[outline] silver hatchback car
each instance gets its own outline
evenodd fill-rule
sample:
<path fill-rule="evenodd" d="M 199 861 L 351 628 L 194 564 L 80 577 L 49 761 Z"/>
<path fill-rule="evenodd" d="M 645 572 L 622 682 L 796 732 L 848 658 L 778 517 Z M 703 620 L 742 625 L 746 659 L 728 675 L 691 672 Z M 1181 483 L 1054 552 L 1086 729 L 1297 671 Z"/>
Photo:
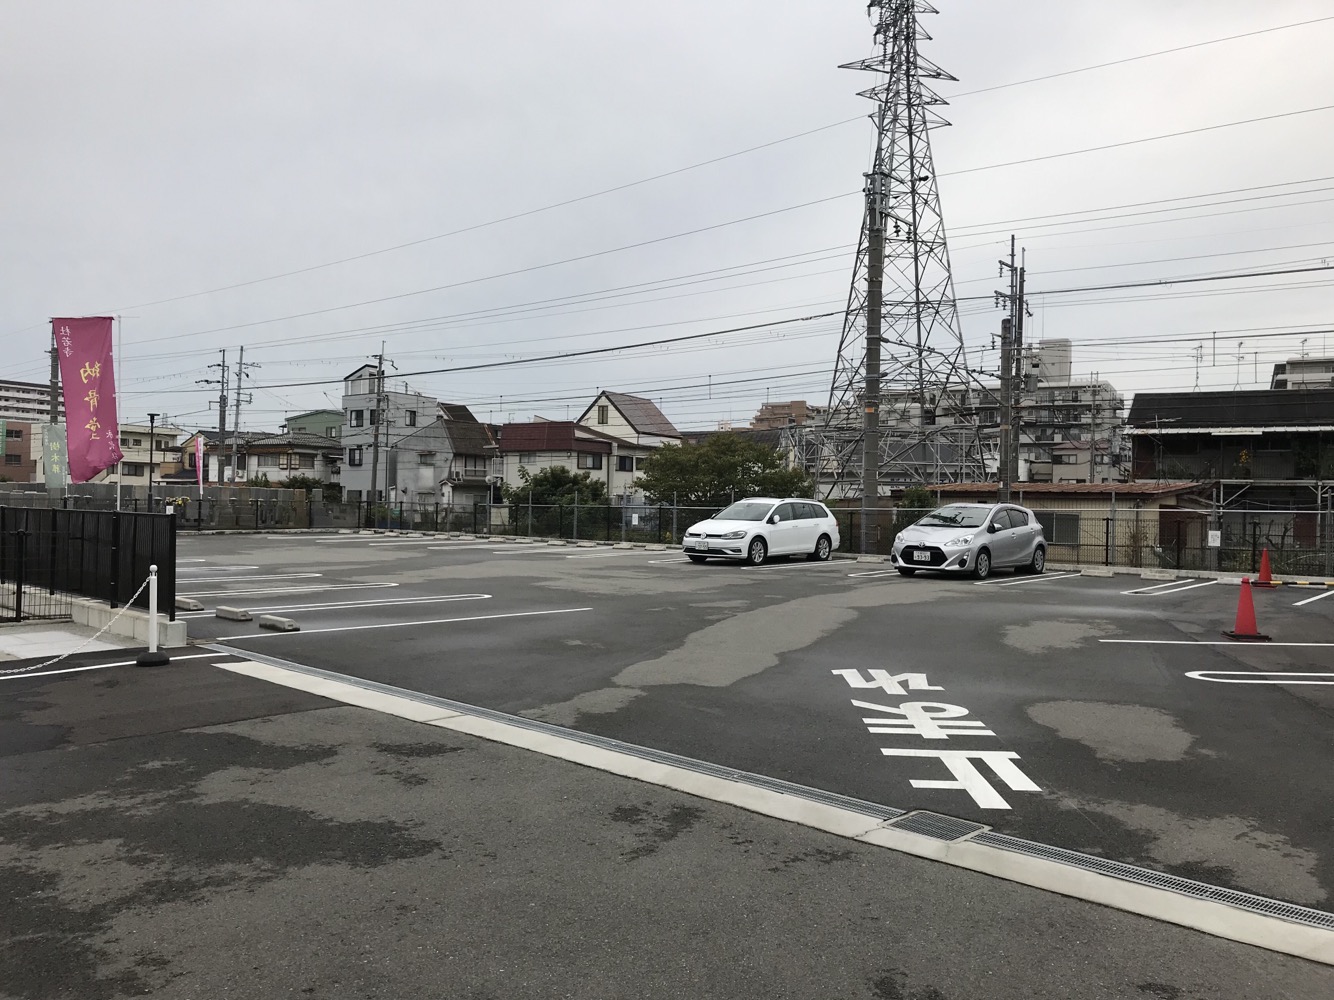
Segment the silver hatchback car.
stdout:
<path fill-rule="evenodd" d="M 1045 566 L 1046 543 L 1042 527 L 1033 511 L 1017 505 L 958 503 L 939 507 L 899 533 L 894 542 L 891 557 L 900 574 L 911 577 L 918 569 L 971 574 L 980 580 L 989 576 L 993 569 L 1010 567 L 1020 571 L 1042 573 Z"/>

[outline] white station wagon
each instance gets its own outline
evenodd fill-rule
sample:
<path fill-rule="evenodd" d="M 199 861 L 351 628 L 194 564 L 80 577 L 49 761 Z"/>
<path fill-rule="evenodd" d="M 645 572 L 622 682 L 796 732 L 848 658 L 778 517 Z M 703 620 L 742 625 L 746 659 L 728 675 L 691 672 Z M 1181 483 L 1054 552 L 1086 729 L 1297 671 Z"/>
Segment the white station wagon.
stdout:
<path fill-rule="evenodd" d="M 690 526 L 684 536 L 683 551 L 695 563 L 711 557 L 744 561 L 752 565 L 762 564 L 769 556 L 804 555 L 811 560 L 827 560 L 841 542 L 837 521 L 824 505 L 814 500 L 795 498 L 782 499 L 757 497 L 737 501 L 711 518 Z"/>

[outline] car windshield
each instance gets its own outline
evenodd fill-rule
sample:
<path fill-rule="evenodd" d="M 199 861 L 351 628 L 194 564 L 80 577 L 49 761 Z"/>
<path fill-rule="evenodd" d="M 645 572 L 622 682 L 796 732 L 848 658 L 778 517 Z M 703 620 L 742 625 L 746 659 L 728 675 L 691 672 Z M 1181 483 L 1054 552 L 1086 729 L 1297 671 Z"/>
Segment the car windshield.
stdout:
<path fill-rule="evenodd" d="M 767 503 L 749 502 L 743 501 L 731 505 L 716 515 L 715 520 L 762 521 L 774 505 Z"/>
<path fill-rule="evenodd" d="M 980 527 L 985 521 L 991 508 L 956 505 L 950 505 L 938 509 L 921 518 L 918 523 L 927 526 L 945 526 L 965 528 Z"/>

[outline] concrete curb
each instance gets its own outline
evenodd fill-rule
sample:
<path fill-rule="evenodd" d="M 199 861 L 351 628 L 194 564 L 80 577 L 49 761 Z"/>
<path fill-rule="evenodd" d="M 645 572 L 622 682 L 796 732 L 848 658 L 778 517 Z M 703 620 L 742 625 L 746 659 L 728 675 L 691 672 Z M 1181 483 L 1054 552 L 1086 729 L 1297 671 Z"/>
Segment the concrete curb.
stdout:
<path fill-rule="evenodd" d="M 284 632 L 300 631 L 300 627 L 293 619 L 272 615 L 261 615 L 258 620 L 258 626 L 263 629 Z"/>
<path fill-rule="evenodd" d="M 251 613 L 243 609 L 226 606 L 219 606 L 215 608 L 215 617 L 219 619 L 234 621 L 251 621 Z"/>
<path fill-rule="evenodd" d="M 190 611 L 200 611 L 204 610 L 204 605 L 200 602 L 191 598 L 183 597 L 177 597 L 175 600 L 175 606 L 177 610 Z"/>

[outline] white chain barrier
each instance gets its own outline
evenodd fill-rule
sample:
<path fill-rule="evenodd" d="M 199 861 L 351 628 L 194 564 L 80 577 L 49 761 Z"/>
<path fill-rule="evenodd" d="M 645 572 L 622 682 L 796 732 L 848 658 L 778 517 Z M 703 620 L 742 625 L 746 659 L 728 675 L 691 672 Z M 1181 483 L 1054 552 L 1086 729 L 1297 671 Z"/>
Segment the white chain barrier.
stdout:
<path fill-rule="evenodd" d="M 124 613 L 141 594 L 152 578 L 151 576 L 146 578 L 132 597 L 124 603 L 121 609 L 95 634 L 86 640 L 79 646 L 72 650 L 46 662 L 12 669 L 0 670 L 0 676 L 13 675 L 41 669 L 52 666 L 80 652 L 103 635 Z"/>

